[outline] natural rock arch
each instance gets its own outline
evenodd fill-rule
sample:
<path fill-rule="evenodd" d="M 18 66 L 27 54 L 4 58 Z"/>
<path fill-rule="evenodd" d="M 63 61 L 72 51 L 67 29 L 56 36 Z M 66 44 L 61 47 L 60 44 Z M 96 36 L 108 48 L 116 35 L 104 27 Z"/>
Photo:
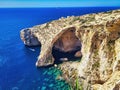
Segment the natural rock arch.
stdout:
<path fill-rule="evenodd" d="M 75 35 L 80 39 L 82 46 L 81 53 L 82 51 L 82 57 L 80 62 L 70 62 L 64 63 L 62 64 L 60 69 L 63 71 L 63 75 L 66 75 L 67 78 L 74 83 L 76 79 L 77 78 L 78 78 L 85 89 L 86 90 L 86 87 L 90 87 L 91 90 L 91 86 L 97 87 L 97 89 L 98 90 L 103 90 L 98 88 L 104 87 L 107 88 L 106 90 L 111 87 L 111 90 L 115 87 L 115 88 L 118 86 L 115 86 L 120 79 L 120 30 L 120 10 L 115 10 L 107 12 L 106 12 L 107 13 L 89 14 L 88 15 L 73 17 L 75 16 L 64 18 L 60 18 L 59 20 L 55 20 L 51 22 L 40 25 L 35 26 L 29 29 L 38 40 L 41 44 L 41 52 L 39 58 L 38 56 L 37 66 L 41 67 L 42 66 L 46 66 L 50 65 L 54 63 L 54 60 L 52 54 L 52 49 L 53 45 L 64 32 L 71 28 L 75 28 Z M 111 83 L 115 83 L 113 85 L 109 84 Z M 116 72 L 118 73 L 116 75 L 115 71 Z M 115 75 L 115 77 L 112 76 Z M 77 73 L 74 72 L 76 71 Z M 95 84 L 100 84 L 98 85 Z"/>
<path fill-rule="evenodd" d="M 41 52 L 37 62 L 36 61 L 36 66 L 45 66 L 52 65 L 53 64 L 55 59 L 54 58 L 52 52 L 53 47 L 56 46 L 56 47 L 60 45 L 56 45 L 56 42 L 58 42 L 60 38 L 64 35 L 67 36 L 67 35 L 75 40 L 77 40 L 77 44 L 76 42 L 72 42 L 74 41 L 72 40 L 71 39 L 72 43 L 75 43 L 73 44 L 77 46 L 70 48 L 72 49 L 67 51 L 75 51 L 76 48 L 76 51 L 81 49 L 81 43 L 79 39 L 77 38 L 76 33 L 76 28 L 74 27 L 68 27 L 70 28 L 66 28 L 62 30 L 61 31 L 61 32 L 56 35 L 55 36 L 52 40 L 50 43 L 50 41 L 46 41 L 47 44 L 42 45 L 41 48 Z M 78 57 L 82 57 L 80 56 L 82 55 L 80 51 L 79 51 L 75 54 L 77 58 Z M 66 50 L 62 50 L 61 48 L 63 47 L 59 47 L 59 49 L 60 49 L 64 52 L 66 52 Z M 72 33 L 69 32 L 72 31 Z M 68 32 L 69 34 L 67 34 Z M 71 35 L 69 35 L 70 33 Z M 70 36 L 72 35 L 72 37 Z M 77 48 L 78 46 L 78 50 Z"/>
<path fill-rule="evenodd" d="M 57 60 L 55 60 L 56 64 L 58 60 L 58 63 L 62 61 L 67 61 L 71 59 L 75 59 L 74 60 L 81 57 L 82 56 L 81 51 L 81 43 L 77 36 L 76 35 L 76 28 L 75 27 L 69 28 L 64 31 L 54 43 L 53 45 L 52 52 L 53 57 Z"/>

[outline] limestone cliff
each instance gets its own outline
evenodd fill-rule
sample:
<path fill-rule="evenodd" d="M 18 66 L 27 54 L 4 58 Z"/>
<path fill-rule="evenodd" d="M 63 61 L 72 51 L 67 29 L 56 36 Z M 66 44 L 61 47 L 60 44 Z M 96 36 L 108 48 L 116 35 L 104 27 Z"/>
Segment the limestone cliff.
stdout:
<path fill-rule="evenodd" d="M 83 86 L 84 90 L 90 89 L 99 90 L 119 90 L 120 88 L 120 10 L 112 10 L 114 11 L 110 11 L 96 14 L 90 14 L 82 16 L 77 16 L 75 17 L 73 16 L 65 18 L 61 18 L 57 20 L 40 25 L 35 26 L 31 28 L 21 30 L 21 37 L 25 44 L 30 46 L 35 45 L 37 45 L 41 44 L 41 52 L 37 62 L 36 63 L 37 66 L 45 66 L 50 65 L 54 63 L 54 59 L 52 53 L 52 49 L 53 45 L 60 36 L 66 31 L 74 28 L 76 36 L 78 37 L 81 42 L 82 46 L 81 53 L 82 51 L 82 57 L 80 62 L 69 62 L 63 63 L 60 67 L 61 70 L 63 70 L 63 74 L 65 77 L 65 79 L 69 81 L 67 78 L 68 78 L 74 82 L 76 78 L 78 78 L 81 85 Z M 27 33 L 29 32 L 30 34 Z M 32 35 L 32 40 L 31 38 Z M 35 44 L 34 43 L 35 40 Z"/>

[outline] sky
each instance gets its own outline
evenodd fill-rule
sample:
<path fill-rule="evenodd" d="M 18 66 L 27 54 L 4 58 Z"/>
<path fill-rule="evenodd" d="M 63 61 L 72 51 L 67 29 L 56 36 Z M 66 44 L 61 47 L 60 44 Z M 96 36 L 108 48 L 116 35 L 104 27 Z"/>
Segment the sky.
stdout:
<path fill-rule="evenodd" d="M 92 7 L 107 6 L 120 6 L 120 0 L 0 0 L 0 8 L 6 8 L 13 7 L 11 8 L 18 7 Z"/>

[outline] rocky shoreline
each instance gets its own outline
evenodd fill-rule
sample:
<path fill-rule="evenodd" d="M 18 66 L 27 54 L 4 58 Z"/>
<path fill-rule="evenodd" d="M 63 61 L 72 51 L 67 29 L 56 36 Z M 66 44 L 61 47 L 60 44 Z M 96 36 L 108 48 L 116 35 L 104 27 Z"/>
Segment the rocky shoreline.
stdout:
<path fill-rule="evenodd" d="M 120 88 L 120 10 L 115 10 L 111 11 L 94 14 L 89 14 L 81 16 L 73 16 L 65 18 L 60 18 L 59 20 L 55 20 L 44 24 L 21 30 L 20 36 L 23 41 L 25 45 L 32 46 L 41 45 L 41 52 L 36 63 L 37 67 L 52 65 L 54 62 L 54 58 L 52 54 L 52 48 L 54 44 L 65 31 L 72 30 L 70 29 L 75 30 L 75 34 L 77 38 L 78 37 L 81 42 L 82 46 L 81 50 L 82 54 L 82 57 L 80 62 L 65 62 L 58 67 L 63 71 L 63 75 L 65 79 L 69 82 L 75 82 L 76 78 L 78 78 L 80 84 L 83 86 L 84 90 L 119 90 Z"/>

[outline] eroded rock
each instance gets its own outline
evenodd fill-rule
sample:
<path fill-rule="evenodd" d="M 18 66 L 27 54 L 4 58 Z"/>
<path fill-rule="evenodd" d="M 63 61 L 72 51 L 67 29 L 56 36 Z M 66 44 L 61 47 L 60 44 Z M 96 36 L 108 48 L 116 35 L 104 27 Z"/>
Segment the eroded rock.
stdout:
<path fill-rule="evenodd" d="M 73 63 L 71 62 L 65 62 L 67 63 L 61 65 L 60 68 L 63 72 L 63 74 L 66 80 L 70 82 L 72 81 L 72 83 L 76 81 L 76 78 L 78 78 L 81 85 L 83 86 L 84 90 L 88 89 L 88 90 L 92 89 L 99 90 L 112 90 L 120 87 L 118 87 L 120 79 L 120 29 L 120 10 L 114 10 L 112 11 L 95 14 L 89 14 L 82 16 L 62 18 L 45 24 L 35 26 L 29 29 L 32 34 L 32 36 L 36 37 L 37 39 L 41 44 L 41 52 L 39 56 L 38 60 L 36 63 L 37 66 L 45 66 L 50 65 L 54 63 L 54 58 L 52 54 L 52 49 L 54 45 L 55 42 L 67 31 L 73 29 L 75 30 L 75 36 L 80 40 L 82 48 L 81 47 L 82 57 L 80 62 Z M 29 36 L 28 41 L 26 39 L 22 38 L 26 45 L 30 45 L 26 43 L 30 40 L 31 40 L 31 34 L 29 35 L 30 34 L 26 35 Z M 21 31 L 21 37 L 25 37 L 25 34 L 22 34 L 23 32 Z"/>
<path fill-rule="evenodd" d="M 20 36 L 25 45 L 30 46 L 36 46 L 40 45 L 40 43 L 37 38 L 37 36 L 36 38 L 30 29 L 23 29 L 22 31 L 21 29 Z"/>

